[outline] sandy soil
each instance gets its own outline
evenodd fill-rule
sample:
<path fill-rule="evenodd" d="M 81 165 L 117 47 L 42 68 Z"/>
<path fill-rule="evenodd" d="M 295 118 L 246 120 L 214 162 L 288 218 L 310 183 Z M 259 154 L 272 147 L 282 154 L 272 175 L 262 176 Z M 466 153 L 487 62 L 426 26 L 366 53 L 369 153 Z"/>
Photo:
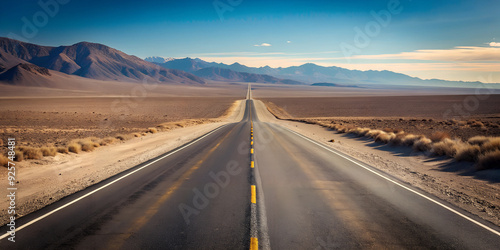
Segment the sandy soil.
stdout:
<path fill-rule="evenodd" d="M 18 188 L 17 204 L 19 216 L 21 216 L 37 210 L 66 196 L 74 193 L 143 162 L 165 153 L 190 141 L 224 124 L 242 120 L 244 112 L 244 102 L 240 100 L 234 102 L 227 112 L 219 107 L 218 112 L 224 115 L 217 118 L 220 122 L 184 127 L 176 127 L 167 131 L 136 138 L 108 146 L 98 148 L 92 152 L 84 152 L 80 154 L 59 154 L 54 157 L 45 157 L 41 160 L 34 160 L 24 161 L 17 164 Z M 6 223 L 6 214 L 7 203 L 6 199 L 0 199 L 0 224 Z M 2 181 L 6 179 L 6 168 L 0 168 L 0 177 Z M 7 184 L 5 180 L 0 186 L 5 190 Z M 199 114 L 203 114 L 203 107 L 198 107 L 202 109 Z M 213 116 L 218 113 L 208 113 Z M 90 109 L 87 114 L 94 112 Z M 213 100 L 209 103 L 214 104 Z"/>
<path fill-rule="evenodd" d="M 276 123 L 302 134 L 338 151 L 344 153 L 385 172 L 401 180 L 436 196 L 495 224 L 500 226 L 500 170 L 494 170 L 474 171 L 473 164 L 466 162 L 459 163 L 445 157 L 430 157 L 422 153 L 413 152 L 411 148 L 394 146 L 377 143 L 370 139 L 361 138 L 344 134 L 340 134 L 317 125 L 291 121 L 279 120 L 269 113 L 264 103 L 256 100 L 256 107 L 259 113 L 259 118 L 263 121 Z M 333 138 L 335 142 L 329 142 Z"/>
<path fill-rule="evenodd" d="M 0 134 L 2 139 L 9 137 L 15 137 L 19 145 L 26 145 L 38 147 L 43 146 L 62 146 L 73 139 L 95 136 L 101 138 L 136 132 L 142 132 L 151 127 L 170 122 L 180 122 L 178 126 L 185 126 L 182 120 L 193 119 L 205 122 L 209 119 L 220 117 L 238 97 L 160 97 L 138 98 L 110 97 L 60 97 L 58 98 L 34 98 L 0 99 Z"/>
<path fill-rule="evenodd" d="M 408 133 L 419 134 L 430 136 L 437 131 L 446 132 L 452 137 L 467 139 L 475 135 L 494 136 L 500 136 L 500 95 L 492 95 L 488 98 L 480 101 L 476 108 L 468 111 L 465 107 L 464 100 L 470 100 L 471 96 L 457 95 L 448 95 L 444 96 L 397 96 L 375 97 L 347 97 L 325 98 L 269 98 L 261 99 L 274 110 L 279 117 L 330 122 L 339 124 L 376 129 L 382 129 L 387 128 L 404 131 Z M 466 115 L 459 115 L 463 112 L 457 112 L 455 106 L 461 105 Z"/>

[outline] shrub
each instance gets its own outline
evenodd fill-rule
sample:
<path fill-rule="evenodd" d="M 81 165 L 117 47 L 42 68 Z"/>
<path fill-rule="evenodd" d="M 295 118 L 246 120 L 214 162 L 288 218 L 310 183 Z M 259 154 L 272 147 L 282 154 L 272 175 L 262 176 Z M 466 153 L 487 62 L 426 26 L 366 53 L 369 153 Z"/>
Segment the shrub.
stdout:
<path fill-rule="evenodd" d="M 470 126 L 473 127 L 484 127 L 484 124 L 482 122 L 478 121 L 475 121 L 471 123 Z"/>
<path fill-rule="evenodd" d="M 415 141 L 413 145 L 413 149 L 417 151 L 428 151 L 431 147 L 432 141 L 429 139 L 425 137 L 423 137 Z"/>
<path fill-rule="evenodd" d="M 496 150 L 496 151 L 485 153 L 487 154 L 481 155 L 480 154 L 479 159 L 477 164 L 476 167 L 478 170 L 483 170 L 487 169 L 500 168 L 500 150 Z"/>
<path fill-rule="evenodd" d="M 392 144 L 395 145 L 404 145 L 404 139 L 407 135 L 403 133 L 400 133 L 396 134 L 394 138 L 391 141 Z"/>
<path fill-rule="evenodd" d="M 101 146 L 109 145 L 110 144 L 114 143 L 116 139 L 112 137 L 107 137 L 103 139 L 99 142 Z"/>
<path fill-rule="evenodd" d="M 442 139 L 444 140 L 432 144 L 431 149 L 431 153 L 441 156 L 444 155 L 448 156 L 453 157 L 456 155 L 458 146 L 461 142 L 447 138 Z"/>
<path fill-rule="evenodd" d="M 462 147 L 459 147 L 456 153 L 455 158 L 457 161 L 469 161 L 473 162 L 478 160 L 481 151 L 479 146 L 477 145 L 464 144 Z"/>
<path fill-rule="evenodd" d="M 24 158 L 29 159 L 42 159 L 43 155 L 40 149 L 31 147 L 19 147 L 19 149 L 23 154 Z"/>
<path fill-rule="evenodd" d="M 63 147 L 58 147 L 57 150 L 58 154 L 59 153 L 67 154 L 69 152 L 68 149 L 69 148 Z"/>
<path fill-rule="evenodd" d="M 480 146 L 489 141 L 490 138 L 483 136 L 475 136 L 473 137 L 472 137 L 468 139 L 468 143 L 469 143 L 473 145 L 478 145 Z"/>
<path fill-rule="evenodd" d="M 20 162 L 24 160 L 24 154 L 23 152 L 19 150 L 15 150 L 15 158 L 14 160 L 18 162 Z"/>
<path fill-rule="evenodd" d="M 428 138 L 433 142 L 439 142 L 444 140 L 445 139 L 449 139 L 450 137 L 450 135 L 446 132 L 439 132 L 439 131 L 434 133 Z"/>
<path fill-rule="evenodd" d="M 93 151 L 97 144 L 98 147 L 99 145 L 98 143 L 94 143 L 91 139 L 87 138 L 88 139 L 79 140 L 78 142 L 81 146 L 81 150 L 84 151 Z"/>
<path fill-rule="evenodd" d="M 375 139 L 378 136 L 382 133 L 386 133 L 380 130 L 371 130 L 367 132 L 366 135 L 367 136 Z"/>
<path fill-rule="evenodd" d="M 481 146 L 481 150 L 484 152 L 488 152 L 498 150 L 500 150 L 500 137 L 492 137 L 486 142 L 482 145 Z"/>
<path fill-rule="evenodd" d="M 116 139 L 122 140 L 123 141 L 128 140 L 133 138 L 133 136 L 129 134 L 122 134 L 117 136 L 116 135 Z"/>
<path fill-rule="evenodd" d="M 397 136 L 393 133 L 387 133 L 383 132 L 376 136 L 375 141 L 384 143 L 385 144 L 389 143 L 390 141 L 396 137 Z"/>
<path fill-rule="evenodd" d="M 132 135 L 135 137 L 141 137 L 141 134 L 139 133 L 133 133 Z"/>
<path fill-rule="evenodd" d="M 0 165 L 5 167 L 9 167 L 8 166 L 9 159 L 5 156 L 3 155 L 4 154 L 0 155 Z"/>
<path fill-rule="evenodd" d="M 43 147 L 39 150 L 41 150 L 43 156 L 55 156 L 57 153 L 57 148 L 53 147 Z"/>
<path fill-rule="evenodd" d="M 80 144 L 76 142 L 71 142 L 68 146 L 69 153 L 70 152 L 77 153 L 78 155 L 82 149 Z"/>

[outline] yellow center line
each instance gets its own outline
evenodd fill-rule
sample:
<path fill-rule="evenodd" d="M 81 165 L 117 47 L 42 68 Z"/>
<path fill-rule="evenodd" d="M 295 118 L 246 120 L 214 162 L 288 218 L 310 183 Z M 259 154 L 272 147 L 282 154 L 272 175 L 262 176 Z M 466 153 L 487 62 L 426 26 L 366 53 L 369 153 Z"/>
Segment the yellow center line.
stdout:
<path fill-rule="evenodd" d="M 254 161 L 251 161 L 251 168 L 254 168 Z"/>
<path fill-rule="evenodd" d="M 257 250 L 258 248 L 258 239 L 253 237 L 251 239 L 250 246 L 250 250 Z"/>
<path fill-rule="evenodd" d="M 253 145 L 253 141 L 251 141 L 251 145 Z"/>
<path fill-rule="evenodd" d="M 251 203 L 254 203 L 255 205 L 256 201 L 256 187 L 255 185 L 251 185 Z"/>
<path fill-rule="evenodd" d="M 254 149 L 252 147 L 250 150 L 251 155 L 252 154 L 254 154 Z"/>
<path fill-rule="evenodd" d="M 134 232 L 138 232 L 159 210 L 160 206 L 174 193 L 193 172 L 199 168 L 202 164 L 221 144 L 233 131 L 234 127 L 230 132 L 225 135 L 217 144 L 206 153 L 204 157 L 200 160 L 192 167 L 179 177 L 175 183 L 152 205 L 148 208 L 142 216 L 135 220 L 133 224 L 129 227 L 126 233 L 120 234 L 120 237 L 110 241 L 110 244 L 108 245 L 108 249 L 121 249 L 121 247 L 125 242 Z"/>

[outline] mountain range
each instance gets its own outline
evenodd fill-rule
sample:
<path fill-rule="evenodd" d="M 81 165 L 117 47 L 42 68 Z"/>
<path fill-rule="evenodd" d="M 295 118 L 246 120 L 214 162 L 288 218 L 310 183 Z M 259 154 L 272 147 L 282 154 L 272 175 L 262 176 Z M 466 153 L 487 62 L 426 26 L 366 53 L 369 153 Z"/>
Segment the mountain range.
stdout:
<path fill-rule="evenodd" d="M 39 76 L 43 76 L 45 80 L 50 81 L 51 72 L 56 71 L 60 73 L 98 80 L 134 82 L 157 82 L 191 84 L 205 84 L 205 80 L 192 74 L 180 70 L 163 68 L 155 64 L 143 60 L 135 56 L 129 55 L 117 50 L 101 44 L 85 42 L 81 42 L 70 46 L 62 46 L 56 47 L 44 46 L 28 43 L 6 38 L 0 38 L 0 80 L 13 84 L 31 85 L 36 86 L 41 85 L 36 80 Z M 40 68 L 47 68 L 46 74 L 41 74 Z"/>
<path fill-rule="evenodd" d="M 375 85 L 379 86 L 383 85 L 412 86 L 451 87 L 477 87 L 482 82 L 449 81 L 436 79 L 425 80 L 417 77 L 413 77 L 400 73 L 385 70 L 381 71 L 367 70 L 369 71 L 351 70 L 335 66 L 325 67 L 311 63 L 307 63 L 299 66 L 273 68 L 268 66 L 260 67 L 249 67 L 238 63 L 228 64 L 209 62 L 204 61 L 198 58 L 183 58 L 179 59 L 170 60 L 166 62 L 157 64 L 163 67 L 173 69 L 177 69 L 196 74 L 196 72 L 206 68 L 217 68 L 231 70 L 237 72 L 270 76 L 281 79 L 288 79 L 295 82 L 301 82 L 306 84 L 321 83 L 328 83 L 348 85 Z M 499 84 L 492 84 L 491 87 L 499 87 Z M 215 75 L 211 77 L 217 78 Z M 207 77 L 202 75 L 198 76 Z"/>
<path fill-rule="evenodd" d="M 273 68 L 268 66 L 262 67 L 249 67 L 238 63 L 228 64 L 209 62 L 196 58 L 183 58 L 179 59 L 158 57 L 149 57 L 144 60 L 99 43 L 82 42 L 67 46 L 43 46 L 0 37 L 0 83 L 25 86 L 58 87 L 69 85 L 76 81 L 80 85 L 85 84 L 85 79 L 124 82 L 144 82 L 174 84 L 205 85 L 214 81 L 221 82 L 254 82 L 261 83 L 298 85 L 319 83 L 314 86 L 357 86 L 361 85 L 384 86 L 411 86 L 454 87 L 465 87 L 472 88 L 477 87 L 482 83 L 478 82 L 447 81 L 435 79 L 427 80 L 389 71 L 368 71 L 350 70 L 338 67 L 326 67 L 308 63 L 298 66 Z M 494 88 L 498 88 L 500 84 L 490 84 Z"/>

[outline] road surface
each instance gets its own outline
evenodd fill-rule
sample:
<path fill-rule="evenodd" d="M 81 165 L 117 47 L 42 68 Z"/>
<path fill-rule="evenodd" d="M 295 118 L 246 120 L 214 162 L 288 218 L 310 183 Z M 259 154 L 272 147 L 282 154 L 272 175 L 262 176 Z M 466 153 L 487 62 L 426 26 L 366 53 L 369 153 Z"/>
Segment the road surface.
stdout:
<path fill-rule="evenodd" d="M 66 198 L 16 221 L 18 229 L 14 244 L 6 239 L 7 226 L 1 227 L 0 249 L 272 249 L 361 249 L 368 248 L 411 249 L 420 248 L 459 249 L 498 249 L 500 245 L 499 228 L 428 194 L 307 138 L 278 125 L 259 121 L 249 87 L 246 111 L 242 121 L 223 126 L 179 148 Z"/>

